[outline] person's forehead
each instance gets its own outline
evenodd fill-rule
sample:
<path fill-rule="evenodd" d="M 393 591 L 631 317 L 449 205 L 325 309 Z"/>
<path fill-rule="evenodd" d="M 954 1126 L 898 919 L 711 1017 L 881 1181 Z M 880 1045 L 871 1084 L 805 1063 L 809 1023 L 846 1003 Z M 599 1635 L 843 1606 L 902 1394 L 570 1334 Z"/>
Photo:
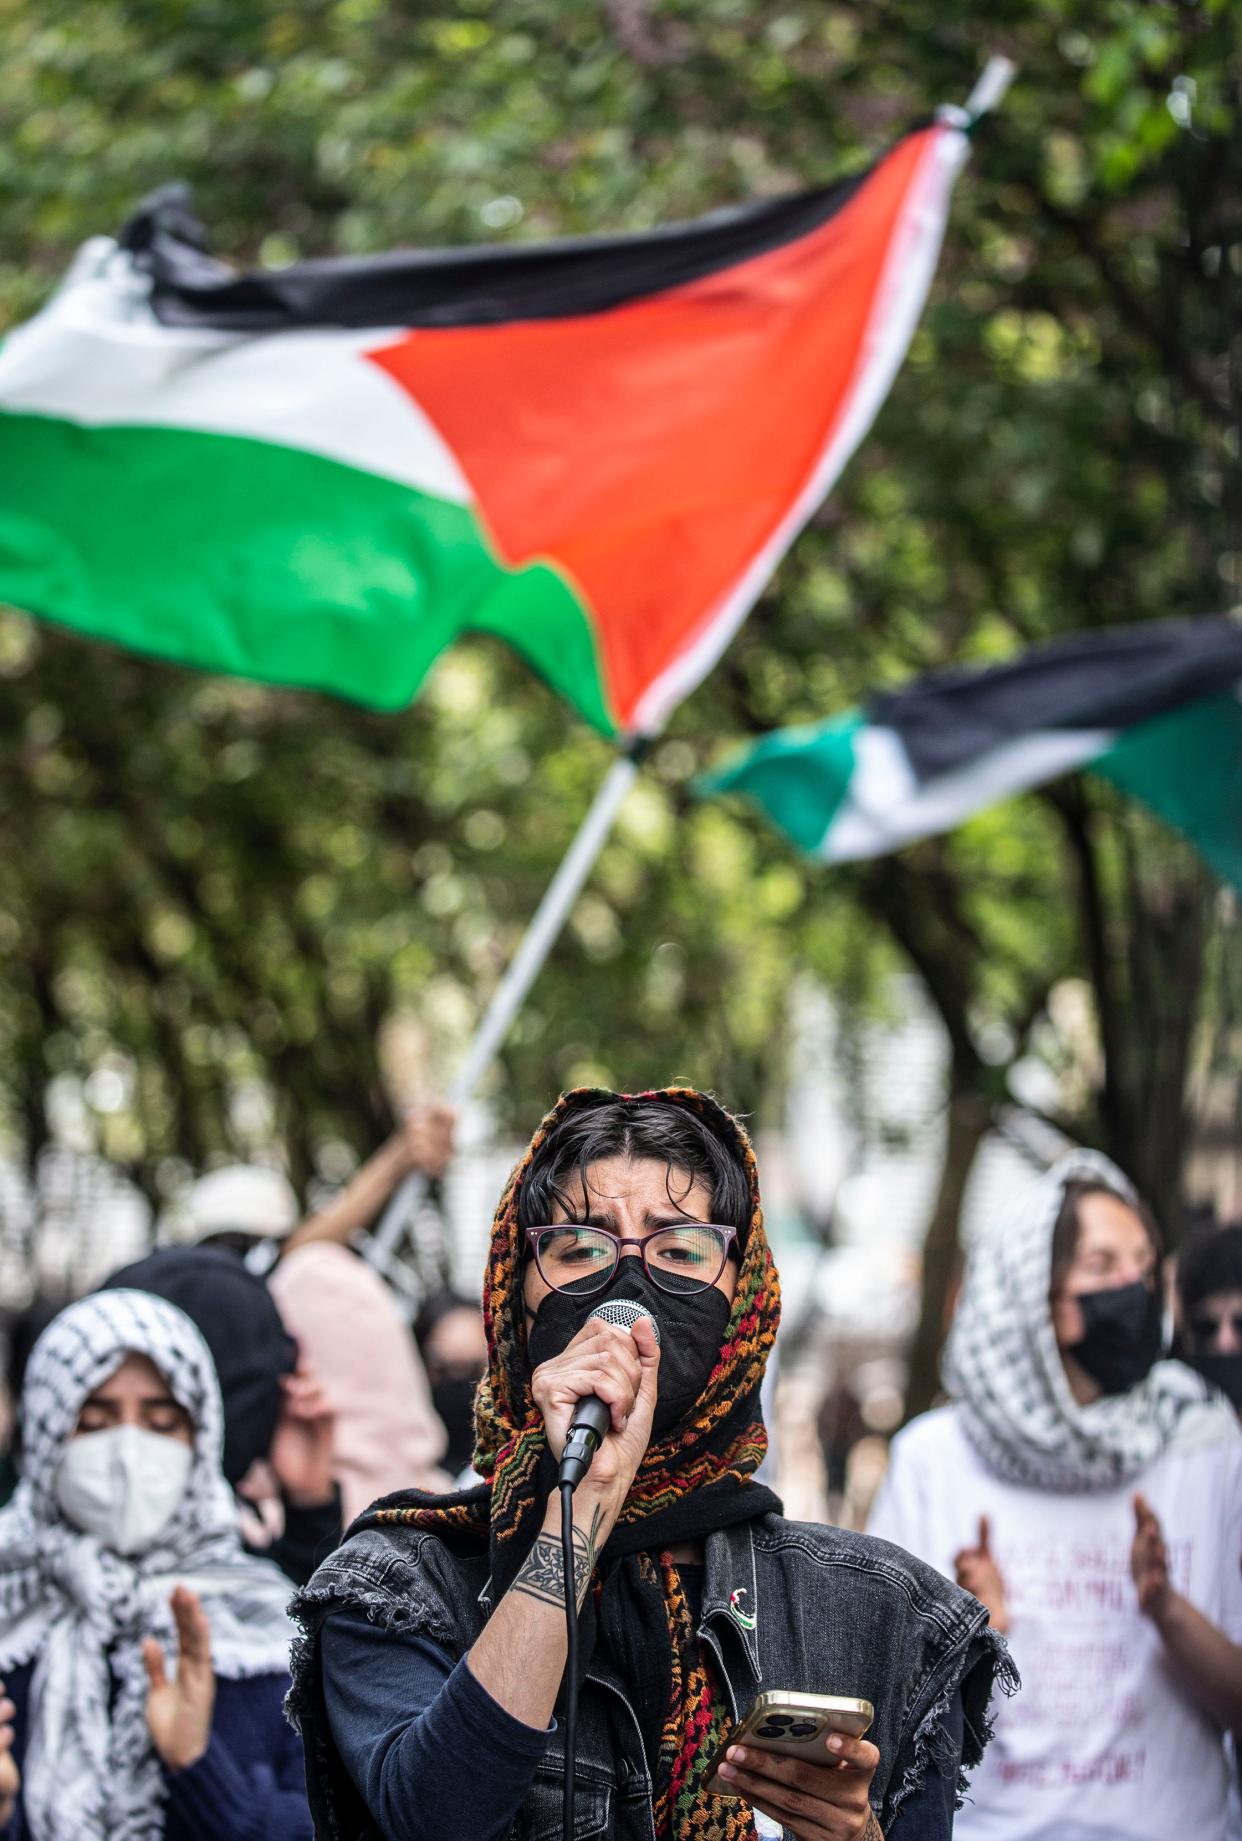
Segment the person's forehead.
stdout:
<path fill-rule="evenodd" d="M 426 1345 L 429 1353 L 442 1359 L 452 1359 L 464 1353 L 473 1357 L 480 1347 L 486 1346 L 481 1312 L 464 1304 L 445 1313 L 428 1335 Z"/>
<path fill-rule="evenodd" d="M 137 1353 L 130 1353 L 124 1357 L 112 1374 L 94 1388 L 89 1397 L 93 1399 L 107 1399 L 139 1393 L 163 1399 L 173 1397 L 168 1382 L 150 1358 Z"/>
<path fill-rule="evenodd" d="M 1206 1294 L 1200 1298 L 1194 1307 L 1195 1314 L 1211 1314 L 1216 1315 L 1227 1312 L 1242 1310 L 1242 1285 L 1234 1288 L 1217 1290 Z"/>
<path fill-rule="evenodd" d="M 586 1198 L 592 1208 L 629 1202 L 666 1207 L 671 1197 L 678 1205 L 691 1193 L 710 1194 L 709 1186 L 703 1178 L 661 1159 L 617 1156 L 597 1160 L 588 1166 L 584 1185 L 581 1172 L 575 1169 L 559 1186 L 566 1195 L 580 1202 Z"/>
<path fill-rule="evenodd" d="M 1082 1197 L 1078 1205 L 1079 1237 L 1077 1250 L 1080 1255 L 1091 1252 L 1144 1250 L 1150 1247 L 1150 1238 L 1139 1214 L 1119 1197 L 1097 1192 Z"/>

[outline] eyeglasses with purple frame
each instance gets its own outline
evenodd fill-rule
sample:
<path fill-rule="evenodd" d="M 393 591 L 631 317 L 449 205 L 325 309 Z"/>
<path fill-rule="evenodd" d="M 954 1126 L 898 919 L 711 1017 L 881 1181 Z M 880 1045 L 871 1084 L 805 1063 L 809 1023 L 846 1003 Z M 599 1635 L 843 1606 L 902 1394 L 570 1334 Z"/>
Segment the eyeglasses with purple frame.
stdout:
<path fill-rule="evenodd" d="M 711 1288 L 719 1280 L 728 1259 L 738 1242 L 738 1231 L 734 1226 L 694 1221 L 668 1223 L 640 1238 L 619 1236 L 592 1224 L 567 1222 L 535 1225 L 523 1231 L 541 1277 L 551 1290 L 585 1296 L 607 1286 L 619 1271 L 624 1248 L 637 1247 L 647 1276 L 657 1287 L 676 1296 Z M 546 1235 L 574 1231 L 597 1236 L 615 1249 L 613 1263 L 593 1285 L 585 1283 L 590 1274 L 561 1283 L 555 1282 L 544 1269 L 543 1246 Z M 648 1248 L 665 1234 L 681 1232 L 689 1228 L 706 1230 L 716 1238 L 720 1249 L 719 1261 L 710 1277 L 696 1276 L 691 1286 L 686 1275 L 652 1270 Z M 671 1278 L 677 1281 L 670 1285 L 664 1281 Z"/>

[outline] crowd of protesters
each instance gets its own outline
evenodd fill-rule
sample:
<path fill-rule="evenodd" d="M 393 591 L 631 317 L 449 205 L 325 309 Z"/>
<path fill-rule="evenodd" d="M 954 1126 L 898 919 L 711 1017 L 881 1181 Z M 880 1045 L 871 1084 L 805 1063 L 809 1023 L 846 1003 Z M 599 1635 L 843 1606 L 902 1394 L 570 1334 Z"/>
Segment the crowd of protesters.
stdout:
<path fill-rule="evenodd" d="M 496 1209 L 479 1303 L 446 1288 L 426 1297 L 414 1322 L 352 1244 L 412 1169 L 440 1175 L 452 1155 L 452 1114 L 432 1108 L 398 1130 L 329 1205 L 303 1221 L 291 1188 L 274 1171 L 237 1166 L 204 1174 L 185 1198 L 181 1240 L 121 1269 L 89 1298 L 34 1308 L 9 1335 L 9 1389 L 17 1409 L 0 1529 L 0 1841 L 225 1841 L 252 1836 L 437 1841 L 561 1833 L 566 1655 L 556 1473 L 574 1403 L 593 1392 L 611 1423 L 573 1506 L 580 1641 L 576 1834 L 648 1841 L 941 1841 L 1156 1841 L 1242 1838 L 1234 1738 L 1242 1722 L 1242 1226 L 1196 1232 L 1178 1258 L 1170 1361 L 1161 1233 L 1125 1176 L 1098 1154 L 1071 1153 L 972 1245 L 944 1362 L 945 1402 L 898 1433 L 866 1533 L 789 1520 L 757 1474 L 767 1445 L 759 1393 L 779 1322 L 779 1285 L 764 1231 L 756 1162 L 740 1124 L 706 1095 L 673 1088 L 661 1093 L 568 1095 L 540 1125 Z M 844 1694 L 874 1705 L 866 1737 L 837 1734 L 811 1762 L 727 1743 L 741 1713 L 765 1689 Z M 821 1415 L 842 1466 L 859 1417 L 845 1394 Z M 591 1315 L 603 1297 L 640 1305 L 632 1333 Z"/>

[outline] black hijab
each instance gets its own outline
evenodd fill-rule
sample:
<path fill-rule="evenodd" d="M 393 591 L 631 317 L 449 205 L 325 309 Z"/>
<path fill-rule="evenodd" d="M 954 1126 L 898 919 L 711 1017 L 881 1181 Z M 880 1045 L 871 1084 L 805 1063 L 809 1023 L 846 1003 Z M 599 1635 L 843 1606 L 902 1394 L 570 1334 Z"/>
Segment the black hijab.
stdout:
<path fill-rule="evenodd" d="M 281 1405 L 281 1379 L 296 1366 L 297 1346 L 286 1330 L 264 1282 L 249 1271 L 237 1254 L 213 1248 L 186 1247 L 161 1249 L 111 1275 L 102 1289 L 131 1288 L 154 1294 L 179 1307 L 199 1329 L 213 1357 L 222 1393 L 225 1425 L 223 1471 L 231 1486 L 236 1487 L 256 1460 L 267 1457 L 274 1438 Z"/>

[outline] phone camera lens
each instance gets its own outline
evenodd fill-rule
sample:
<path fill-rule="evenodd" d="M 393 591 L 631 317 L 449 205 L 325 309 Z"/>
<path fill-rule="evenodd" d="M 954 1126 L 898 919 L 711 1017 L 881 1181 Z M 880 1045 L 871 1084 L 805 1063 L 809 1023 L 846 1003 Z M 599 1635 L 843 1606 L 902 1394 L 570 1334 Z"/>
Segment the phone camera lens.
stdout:
<path fill-rule="evenodd" d="M 819 1729 L 818 1722 L 811 1720 L 798 1720 L 789 1727 L 788 1737 L 795 1739 L 802 1739 L 812 1737 Z"/>
<path fill-rule="evenodd" d="M 774 1738 L 783 1738 L 789 1736 L 789 1727 L 791 1722 L 784 1716 L 774 1716 L 767 1719 L 757 1730 L 757 1737 Z"/>

